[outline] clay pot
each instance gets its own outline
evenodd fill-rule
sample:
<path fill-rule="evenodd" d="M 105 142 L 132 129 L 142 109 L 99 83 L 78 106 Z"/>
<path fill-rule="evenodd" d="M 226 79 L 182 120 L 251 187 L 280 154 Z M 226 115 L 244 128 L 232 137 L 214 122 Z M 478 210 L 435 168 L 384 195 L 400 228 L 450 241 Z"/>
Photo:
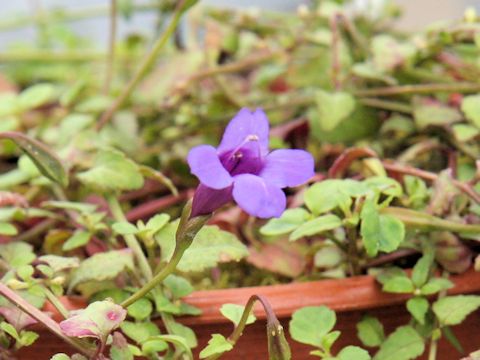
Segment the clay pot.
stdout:
<path fill-rule="evenodd" d="M 225 303 L 245 304 L 252 294 L 264 295 L 269 301 L 288 334 L 288 323 L 292 313 L 303 306 L 326 305 L 337 312 L 337 321 L 336 330 L 340 330 L 342 334 L 336 344 L 336 348 L 348 345 L 361 345 L 356 334 L 356 324 L 366 312 L 377 317 L 383 323 L 387 335 L 397 327 L 408 323 L 410 317 L 405 308 L 405 302 L 410 296 L 384 293 L 372 276 L 359 276 L 340 280 L 327 280 L 280 285 L 194 292 L 184 299 L 190 304 L 199 307 L 203 313 L 197 317 L 183 317 L 180 321 L 194 330 L 198 337 L 199 345 L 195 351 L 195 357 L 198 358 L 198 353 L 207 343 L 212 333 L 220 333 L 227 337 L 233 329 L 233 325 L 220 314 L 219 309 Z M 265 315 L 260 307 L 255 307 L 255 313 L 258 319 L 254 324 L 247 326 L 234 350 L 224 355 L 223 359 L 234 360 L 259 360 L 268 359 Z M 68 346 L 44 329 L 39 329 L 41 336 L 34 345 L 20 352 L 19 359 L 47 360 L 54 354 L 58 352 L 72 353 Z M 451 328 L 467 353 L 480 348 L 480 310 L 472 314 L 460 325 Z M 465 294 L 480 293 L 480 274 L 471 270 L 461 275 L 452 276 L 451 280 L 455 283 L 455 287 L 450 290 L 449 294 Z M 459 359 L 462 355 L 443 338 L 439 344 L 437 360 L 446 360 Z M 292 351 L 292 360 L 312 359 L 309 353 L 313 348 L 298 343 L 288 338 Z M 82 301 L 75 300 L 74 307 L 78 308 Z"/>

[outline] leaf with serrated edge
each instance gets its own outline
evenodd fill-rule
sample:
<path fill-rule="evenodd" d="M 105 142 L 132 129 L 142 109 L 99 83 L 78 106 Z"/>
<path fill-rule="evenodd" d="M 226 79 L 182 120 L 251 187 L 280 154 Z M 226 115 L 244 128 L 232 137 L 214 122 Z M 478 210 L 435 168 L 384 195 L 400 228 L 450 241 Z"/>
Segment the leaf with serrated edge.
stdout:
<path fill-rule="evenodd" d="M 121 250 L 98 253 L 83 261 L 79 267 L 73 272 L 69 286 L 69 291 L 75 288 L 78 284 L 89 281 L 100 281 L 113 279 L 127 269 L 132 270 L 134 269 L 132 250 L 126 249 L 125 250 Z"/>
<path fill-rule="evenodd" d="M 480 307 L 480 296 L 474 295 L 459 295 L 457 296 L 451 296 L 442 298 L 436 301 L 432 307 L 435 314 L 442 325 L 455 325 L 459 324 L 471 313 Z"/>
<path fill-rule="evenodd" d="M 200 353 L 200 359 L 204 359 L 212 355 L 218 354 L 222 354 L 229 351 L 233 349 L 233 345 L 221 334 L 212 334 L 212 336 L 208 343 L 207 347 L 204 348 Z"/>
<path fill-rule="evenodd" d="M 406 360 L 415 359 L 424 352 L 425 345 L 424 340 L 412 326 L 403 326 L 397 328 L 382 344 L 379 350 L 373 360 Z"/>
<path fill-rule="evenodd" d="M 220 311 L 224 317 L 225 317 L 231 321 L 236 325 L 237 327 L 243 314 L 245 310 L 245 306 L 241 305 L 233 304 L 224 304 L 220 309 Z M 256 319 L 255 315 L 251 312 L 248 316 L 246 323 L 248 325 L 254 323 Z"/>

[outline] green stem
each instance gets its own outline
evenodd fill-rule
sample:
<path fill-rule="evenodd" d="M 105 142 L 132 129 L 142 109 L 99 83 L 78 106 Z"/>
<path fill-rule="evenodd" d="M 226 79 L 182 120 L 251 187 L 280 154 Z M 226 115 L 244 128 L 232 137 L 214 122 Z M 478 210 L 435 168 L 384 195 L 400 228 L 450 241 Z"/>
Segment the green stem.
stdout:
<path fill-rule="evenodd" d="M 357 96 L 365 96 L 369 97 L 374 96 L 390 96 L 397 95 L 420 94 L 428 94 L 440 92 L 452 92 L 467 93 L 480 91 L 480 84 L 465 82 L 460 82 L 456 83 L 439 83 L 425 84 L 403 85 L 386 87 L 382 87 L 366 89 L 361 89 L 353 91 L 353 94 Z"/>
<path fill-rule="evenodd" d="M 132 234 L 128 234 L 123 236 L 127 245 L 133 252 L 136 258 L 140 268 L 146 281 L 150 281 L 152 278 L 152 271 L 149 264 L 147 259 L 136 237 Z M 112 212 L 112 214 L 116 221 L 123 222 L 128 222 L 119 203 L 117 198 L 112 194 L 106 195 L 106 199 Z"/>
<path fill-rule="evenodd" d="M 435 329 L 440 331 L 439 325 L 439 322 L 437 318 L 435 318 L 434 323 L 434 330 L 432 334 L 431 339 L 429 351 L 428 360 L 436 360 L 437 358 L 437 353 L 439 336 L 434 334 L 436 333 Z M 445 289 L 438 294 L 437 301 L 445 297 L 447 293 Z M 444 271 L 442 275 L 443 278 L 447 278 L 448 280 L 448 275 L 449 275 L 447 271 Z"/>
<path fill-rule="evenodd" d="M 458 223 L 453 221 L 442 219 L 423 212 L 413 210 L 405 208 L 395 207 L 388 207 L 381 210 L 381 214 L 387 214 L 395 217 L 405 223 L 406 226 L 425 230 L 444 230 L 462 233 L 474 233 L 472 234 L 480 233 L 480 225 Z"/>
<path fill-rule="evenodd" d="M 115 54 L 116 33 L 117 23 L 117 0 L 110 0 L 110 19 L 109 42 L 109 49 L 108 54 L 106 60 L 106 68 L 107 66 L 106 72 L 105 81 L 103 90 L 104 94 L 108 94 L 110 90 L 110 86 L 112 78 L 114 62 Z"/>
<path fill-rule="evenodd" d="M 58 323 L 29 303 L 4 284 L 0 282 L 0 294 L 3 296 L 14 305 L 33 318 L 44 325 L 47 329 L 83 354 L 89 358 L 93 356 L 95 352 L 88 344 L 80 340 L 66 336 L 62 331 Z"/>
<path fill-rule="evenodd" d="M 394 101 L 388 101 L 375 98 L 360 98 L 359 101 L 363 105 L 380 109 L 399 112 L 409 114 L 410 114 L 414 111 L 410 105 Z"/>
<path fill-rule="evenodd" d="M 139 290 L 123 302 L 122 301 L 121 306 L 125 308 L 132 304 L 143 297 L 147 294 L 165 279 L 166 277 L 174 272 L 186 249 L 187 248 L 176 248 L 172 257 L 166 266 L 147 283 Z"/>
<path fill-rule="evenodd" d="M 120 305 L 125 308 L 132 304 L 146 295 L 166 278 L 166 277 L 174 272 L 184 253 L 191 244 L 194 238 L 209 218 L 211 216 L 199 216 L 189 219 L 191 208 L 191 202 L 185 206 L 176 234 L 176 244 L 175 249 L 171 258 L 164 268 L 159 272 L 147 283 L 140 289 L 123 302 Z"/>
<path fill-rule="evenodd" d="M 44 287 L 44 291 L 46 296 L 48 300 L 57 310 L 62 316 L 65 319 L 67 319 L 69 315 L 69 312 L 59 300 L 53 293 L 50 289 Z"/>
<path fill-rule="evenodd" d="M 359 264 L 359 258 L 357 246 L 357 231 L 355 227 L 348 227 L 347 230 L 348 246 L 347 253 L 348 263 L 350 270 L 351 276 L 355 276 L 360 274 L 361 268 Z"/>
<path fill-rule="evenodd" d="M 184 0 L 178 5 L 176 10 L 170 23 L 161 36 L 158 38 L 149 54 L 145 57 L 136 72 L 134 76 L 127 85 L 124 90 L 116 100 L 102 116 L 97 125 L 97 130 L 99 130 L 109 122 L 113 115 L 124 103 L 130 96 L 133 91 L 143 78 L 152 66 L 157 58 L 160 52 L 166 44 L 169 39 L 174 32 L 184 11 Z"/>

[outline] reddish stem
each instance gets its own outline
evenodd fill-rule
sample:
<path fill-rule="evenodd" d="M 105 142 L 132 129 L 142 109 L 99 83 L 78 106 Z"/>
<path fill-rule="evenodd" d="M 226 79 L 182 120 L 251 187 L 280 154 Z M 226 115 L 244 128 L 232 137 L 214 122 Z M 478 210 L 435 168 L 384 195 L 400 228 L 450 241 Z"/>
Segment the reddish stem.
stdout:
<path fill-rule="evenodd" d="M 341 178 L 344 174 L 346 170 L 351 164 L 355 160 L 362 157 L 376 157 L 377 155 L 373 150 L 365 147 L 356 147 L 347 149 L 335 160 L 333 164 L 330 168 L 328 172 L 328 178 Z"/>
<path fill-rule="evenodd" d="M 382 162 L 383 166 L 387 171 L 391 172 L 416 176 L 429 181 L 435 181 L 438 177 L 438 175 L 434 173 L 416 168 L 404 165 L 391 163 L 387 162 Z M 474 189 L 470 183 L 462 182 L 458 180 L 453 179 L 452 181 L 455 186 L 467 195 L 473 200 L 480 205 L 480 194 Z"/>
<path fill-rule="evenodd" d="M 170 195 L 144 203 L 134 208 L 127 213 L 126 217 L 128 221 L 133 222 L 140 219 L 144 219 L 171 206 L 179 203 L 186 200 L 191 196 L 192 192 L 191 190 L 182 191 L 178 196 Z"/>

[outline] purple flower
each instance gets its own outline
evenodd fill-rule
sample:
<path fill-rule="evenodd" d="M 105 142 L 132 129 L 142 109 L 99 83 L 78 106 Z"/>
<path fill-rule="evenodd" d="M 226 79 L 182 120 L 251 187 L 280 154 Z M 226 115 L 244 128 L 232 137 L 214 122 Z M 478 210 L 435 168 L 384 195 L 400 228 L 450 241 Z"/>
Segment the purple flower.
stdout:
<path fill-rule="evenodd" d="M 264 112 L 258 108 L 254 113 L 243 107 L 228 125 L 218 148 L 208 145 L 201 145 L 191 149 L 187 159 L 192 173 L 198 177 L 200 182 L 193 199 L 192 210 L 192 216 L 207 215 L 233 199 L 245 211 L 251 215 L 262 218 L 279 217 L 286 208 L 286 198 L 282 188 L 297 186 L 306 182 L 314 173 L 314 161 L 310 153 L 302 150 L 292 150 L 282 149 L 269 152 L 268 146 L 269 130 L 268 120 Z"/>

